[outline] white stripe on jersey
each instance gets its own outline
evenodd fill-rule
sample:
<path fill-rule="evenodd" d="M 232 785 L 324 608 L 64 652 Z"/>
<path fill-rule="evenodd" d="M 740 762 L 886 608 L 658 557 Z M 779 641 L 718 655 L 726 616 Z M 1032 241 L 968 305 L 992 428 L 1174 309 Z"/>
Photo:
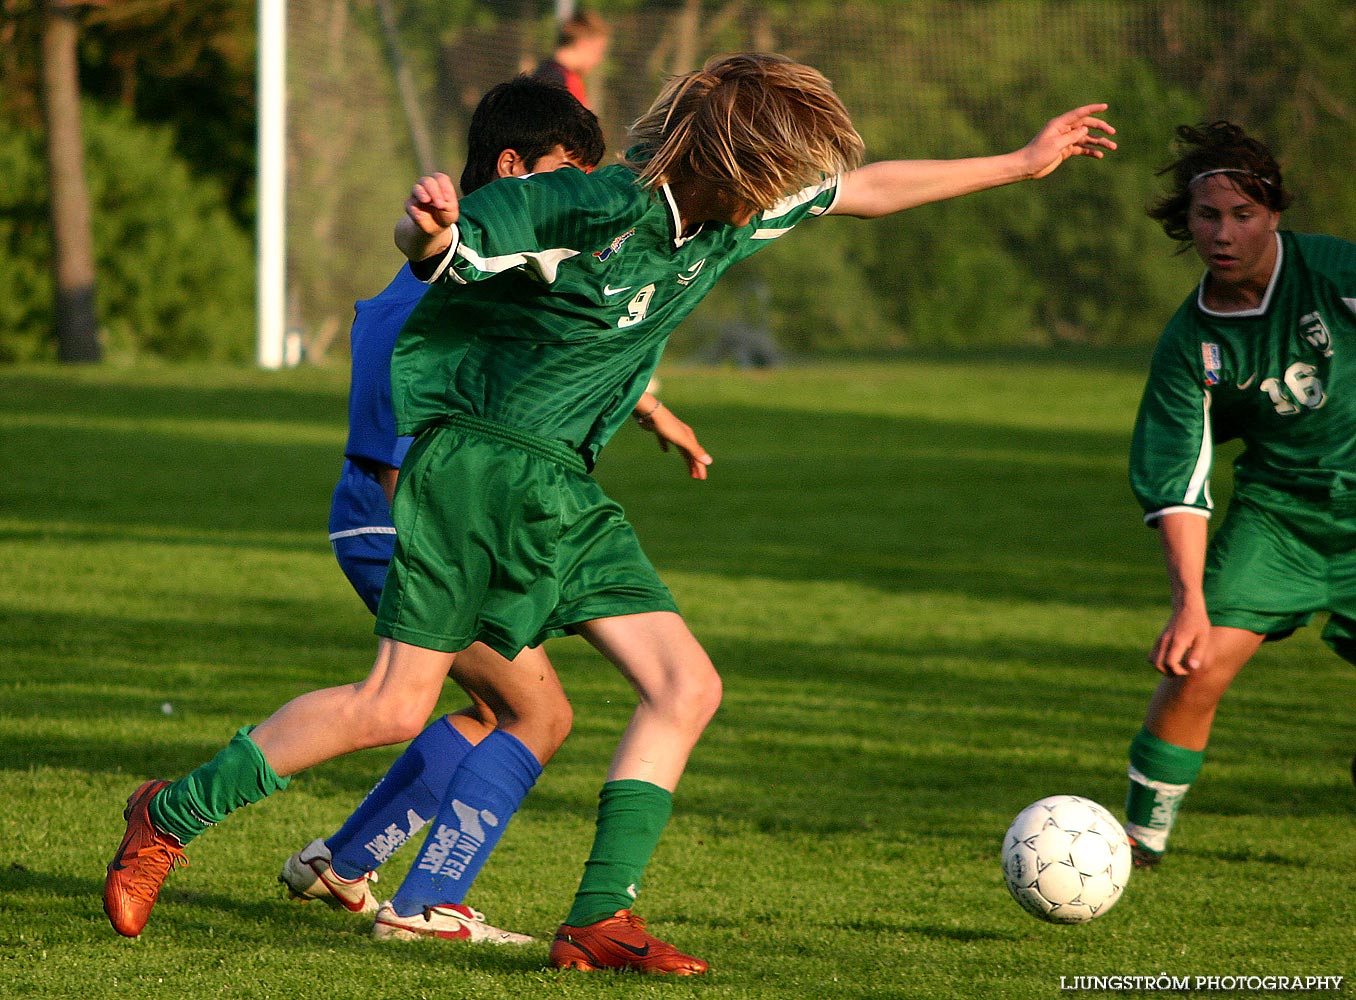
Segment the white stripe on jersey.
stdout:
<path fill-rule="evenodd" d="M 1209 489 L 1209 477 L 1213 455 L 1212 433 L 1210 417 L 1211 395 L 1207 390 L 1204 394 L 1203 409 L 1202 435 L 1196 464 L 1183 499 L 1185 503 L 1194 505 L 1203 497 L 1205 503 L 1208 508 L 1214 508 Z"/>
<path fill-rule="evenodd" d="M 841 175 L 827 178 L 796 193 L 780 200 L 759 216 L 760 222 L 770 222 L 780 219 L 801 205 L 816 198 L 831 187 L 835 187 L 834 197 L 828 206 L 810 208 L 808 214 L 816 216 L 829 212 L 838 199 L 838 193 L 841 189 Z M 775 239 L 791 231 L 792 227 L 760 226 L 750 237 L 754 240 L 768 240 Z"/>
<path fill-rule="evenodd" d="M 516 267 L 527 265 L 533 267 L 547 284 L 551 284 L 556 279 L 559 266 L 562 262 L 578 255 L 580 251 L 567 248 L 555 248 L 539 251 L 525 251 L 493 257 L 483 257 L 462 243 L 457 247 L 456 254 L 481 272 L 492 274 L 498 274 Z"/>
<path fill-rule="evenodd" d="M 454 222 L 450 227 L 451 242 L 448 247 L 443 253 L 442 259 L 430 277 L 425 279 L 425 283 L 431 285 L 437 282 L 447 270 L 452 261 L 460 242 L 460 234 L 459 227 Z M 464 280 L 459 278 L 454 271 L 451 276 L 460 283 L 465 284 Z"/>
<path fill-rule="evenodd" d="M 368 534 L 396 535 L 396 528 L 388 526 L 372 526 L 360 528 L 342 530 L 328 534 L 328 539 L 332 542 L 336 540 Z"/>
<path fill-rule="evenodd" d="M 1169 506 L 1145 515 L 1143 520 L 1147 526 L 1167 515 L 1175 513 L 1187 513 L 1208 518 L 1212 517 L 1210 511 L 1198 507 L 1182 506 Z"/>
<path fill-rule="evenodd" d="M 783 198 L 759 215 L 761 221 L 769 221 L 781 218 L 800 205 L 817 197 L 831 187 L 840 186 L 841 175 L 826 178 L 816 184 L 807 187 L 796 193 Z M 817 215 L 826 213 L 832 208 L 832 204 L 823 208 L 812 208 L 809 213 Z M 835 193 L 834 203 L 838 198 Z"/>

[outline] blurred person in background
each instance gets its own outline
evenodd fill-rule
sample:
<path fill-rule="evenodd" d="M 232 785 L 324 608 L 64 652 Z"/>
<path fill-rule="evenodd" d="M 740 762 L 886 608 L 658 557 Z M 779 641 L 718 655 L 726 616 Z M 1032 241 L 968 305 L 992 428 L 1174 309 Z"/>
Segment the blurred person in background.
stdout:
<path fill-rule="evenodd" d="M 531 75 L 565 87 L 584 107 L 593 108 L 587 95 L 586 80 L 601 64 L 606 56 L 611 37 L 611 29 L 607 22 L 593 12 L 579 10 L 559 25 L 556 47 L 551 57 L 543 60 Z"/>

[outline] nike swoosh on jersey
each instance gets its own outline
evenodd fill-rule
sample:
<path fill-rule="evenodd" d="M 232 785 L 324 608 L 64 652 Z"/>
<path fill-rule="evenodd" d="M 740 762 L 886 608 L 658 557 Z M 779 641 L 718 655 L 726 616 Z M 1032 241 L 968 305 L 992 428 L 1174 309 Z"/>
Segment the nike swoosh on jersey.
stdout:
<path fill-rule="evenodd" d="M 610 295 L 617 294 L 628 290 L 634 286 L 624 286 L 615 288 L 609 285 L 605 284 L 603 289 L 604 295 Z"/>
<path fill-rule="evenodd" d="M 1256 372 L 1254 372 L 1248 379 L 1240 383 L 1236 383 L 1239 390 L 1244 390 L 1251 386 L 1251 385 L 1256 378 Z"/>

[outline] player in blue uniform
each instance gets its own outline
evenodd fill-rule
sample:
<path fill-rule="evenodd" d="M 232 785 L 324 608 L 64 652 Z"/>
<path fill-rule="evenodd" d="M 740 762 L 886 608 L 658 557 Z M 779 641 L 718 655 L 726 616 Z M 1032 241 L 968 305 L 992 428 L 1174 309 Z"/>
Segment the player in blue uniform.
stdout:
<path fill-rule="evenodd" d="M 407 264 L 376 297 L 356 303 L 351 336 L 352 369 L 349 402 L 349 427 L 344 464 L 332 498 L 328 534 L 339 564 L 364 603 L 375 615 L 394 547 L 395 529 L 390 516 L 390 502 L 401 463 L 413 437 L 397 434 L 390 390 L 390 361 L 397 334 L 429 286 L 413 276 Z M 641 396 L 632 414 L 640 427 L 656 434 L 661 450 L 674 449 L 685 460 L 691 478 L 705 479 L 711 459 L 689 427 L 648 391 Z M 549 153 L 525 166 L 523 172 L 538 172 L 564 165 L 580 166 L 587 156 L 574 153 L 568 161 L 553 165 L 554 154 Z M 475 190 L 462 174 L 463 194 Z"/>
<path fill-rule="evenodd" d="M 413 438 L 397 435 L 390 395 L 390 358 L 398 332 L 428 287 L 403 266 L 387 287 L 375 297 L 357 302 L 351 332 L 351 384 L 349 398 L 349 429 L 342 470 L 332 498 L 328 535 L 340 566 L 370 611 L 375 614 L 394 545 L 395 529 L 389 513 L 398 470 Z"/>

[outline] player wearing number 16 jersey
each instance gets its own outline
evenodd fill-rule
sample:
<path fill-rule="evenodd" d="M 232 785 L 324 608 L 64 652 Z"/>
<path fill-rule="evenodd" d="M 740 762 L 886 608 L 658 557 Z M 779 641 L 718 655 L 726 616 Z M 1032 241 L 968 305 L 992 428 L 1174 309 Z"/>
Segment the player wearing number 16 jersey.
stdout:
<path fill-rule="evenodd" d="M 1149 523 L 1159 528 L 1172 587 L 1174 609 L 1151 658 L 1163 677 L 1151 702 L 1144 727 L 1131 744 L 1127 826 L 1141 867 L 1158 862 L 1182 798 L 1200 770 L 1217 705 L 1233 679 L 1264 640 L 1285 638 L 1323 609 L 1332 613 L 1322 637 L 1341 656 L 1356 663 L 1356 281 L 1356 243 L 1278 230 L 1279 218 L 1290 199 L 1270 151 L 1232 123 L 1218 123 L 1178 129 L 1181 157 L 1169 168 L 1175 187 L 1151 212 L 1169 235 L 1196 249 L 1208 269 L 1201 283 L 1172 317 L 1155 351 L 1132 442 L 1131 482 Z M 1214 445 L 1236 437 L 1245 445 L 1235 464 L 1235 492 L 1224 522 L 1207 546 L 1206 524 L 1213 508 L 1209 483 Z"/>

